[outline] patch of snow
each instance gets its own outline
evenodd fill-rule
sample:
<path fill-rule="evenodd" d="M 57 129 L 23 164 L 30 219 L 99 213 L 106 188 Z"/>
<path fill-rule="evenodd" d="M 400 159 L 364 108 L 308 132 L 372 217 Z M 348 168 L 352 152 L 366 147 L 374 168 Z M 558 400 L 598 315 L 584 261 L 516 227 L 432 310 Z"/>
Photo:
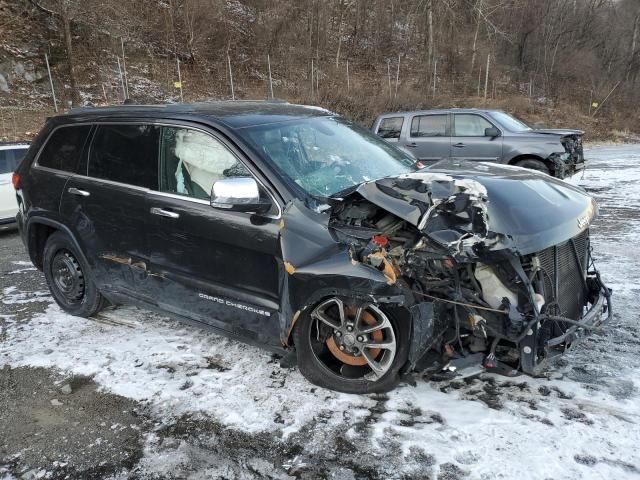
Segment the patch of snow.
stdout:
<path fill-rule="evenodd" d="M 151 404 L 161 416 L 198 412 L 213 416 L 226 425 L 252 432 L 278 429 L 285 436 L 300 429 L 318 410 L 319 393 L 295 370 L 285 370 L 265 351 L 231 340 L 131 307 L 123 307 L 100 314 L 97 321 L 70 316 L 62 312 L 57 305 L 51 305 L 46 312 L 35 317 L 11 332 L 0 348 L 0 364 L 53 367 L 93 378 L 100 385 L 111 392 Z M 372 402 L 367 398 L 322 391 L 322 410 L 339 411 L 355 406 L 367 406 Z M 276 414 L 286 406 L 288 413 L 284 418 L 284 424 L 276 423 Z"/>
<path fill-rule="evenodd" d="M 3 289 L 1 298 L 0 299 L 4 304 L 22 304 L 36 302 L 52 302 L 49 290 L 43 291 L 23 292 L 18 290 L 14 285 Z"/>

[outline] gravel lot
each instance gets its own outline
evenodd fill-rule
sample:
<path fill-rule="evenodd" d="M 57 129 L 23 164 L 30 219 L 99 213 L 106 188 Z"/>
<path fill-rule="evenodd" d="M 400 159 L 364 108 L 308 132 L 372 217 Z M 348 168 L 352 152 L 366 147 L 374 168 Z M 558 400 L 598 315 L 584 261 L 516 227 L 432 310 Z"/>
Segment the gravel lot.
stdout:
<path fill-rule="evenodd" d="M 16 232 L 0 232 L 0 480 L 19 478 L 114 478 L 153 479 L 176 478 L 328 478 L 523 479 L 640 478 L 640 310 L 638 299 L 640 292 L 640 146 L 606 146 L 587 151 L 592 164 L 583 176 L 569 180 L 586 188 L 599 200 L 601 212 L 592 229 L 596 261 L 614 294 L 615 317 L 605 334 L 594 335 L 559 360 L 546 379 L 519 377 L 512 379 L 486 374 L 467 380 L 402 386 L 387 395 L 353 396 L 327 391 L 308 384 L 296 370 L 281 369 L 276 358 L 266 352 L 143 310 L 127 307 L 108 310 L 90 321 L 65 315 L 53 303 L 41 273 L 32 267 Z"/>

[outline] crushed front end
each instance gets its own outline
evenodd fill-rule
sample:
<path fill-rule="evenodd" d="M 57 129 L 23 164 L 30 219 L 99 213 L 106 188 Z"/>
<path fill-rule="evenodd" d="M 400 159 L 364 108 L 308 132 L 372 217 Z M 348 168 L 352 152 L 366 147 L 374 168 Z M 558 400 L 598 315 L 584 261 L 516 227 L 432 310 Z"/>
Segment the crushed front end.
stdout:
<path fill-rule="evenodd" d="M 579 131 L 573 131 L 560 136 L 559 140 L 565 152 L 553 153 L 549 156 L 549 160 L 554 164 L 554 176 L 562 179 L 572 175 L 584 169 L 586 166 L 583 147 L 583 132 Z"/>
<path fill-rule="evenodd" d="M 611 294 L 601 280 L 592 260 L 588 226 L 596 210 L 592 199 L 580 190 L 536 173 L 507 170 L 476 164 L 454 174 L 448 171 L 421 172 L 364 184 L 334 205 L 329 226 L 339 241 L 349 244 L 352 259 L 380 270 L 389 281 L 402 289 L 408 307 L 414 307 L 413 341 L 421 343 L 412 349 L 407 369 L 437 375 L 453 365 L 481 365 L 483 369 L 509 375 L 522 371 L 532 375 L 539 374 L 548 359 L 564 351 L 583 336 L 600 328 L 601 324 L 611 317 Z M 421 316 L 430 316 L 427 327 L 418 325 Z"/>

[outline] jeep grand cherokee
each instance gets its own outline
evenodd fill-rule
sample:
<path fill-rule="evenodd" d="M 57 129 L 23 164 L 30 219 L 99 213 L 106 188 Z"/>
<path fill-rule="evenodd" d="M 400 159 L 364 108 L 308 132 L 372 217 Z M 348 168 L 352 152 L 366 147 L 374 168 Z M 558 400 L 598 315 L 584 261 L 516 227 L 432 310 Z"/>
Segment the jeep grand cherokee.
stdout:
<path fill-rule="evenodd" d="M 437 373 L 461 360 L 510 375 L 520 371 L 536 375 L 551 356 L 562 351 L 611 315 L 610 296 L 592 262 L 588 228 L 596 212 L 595 202 L 582 190 L 536 171 L 477 162 L 453 162 L 417 171 L 413 159 L 370 132 L 322 109 L 287 104 L 260 102 L 223 102 L 204 104 L 161 106 L 130 106 L 83 109 L 49 119 L 15 173 L 21 235 L 34 264 L 43 270 L 53 297 L 64 312 L 89 317 L 108 304 L 132 304 L 165 312 L 286 354 L 312 383 L 342 391 L 358 393 L 388 390 L 410 372 Z"/>

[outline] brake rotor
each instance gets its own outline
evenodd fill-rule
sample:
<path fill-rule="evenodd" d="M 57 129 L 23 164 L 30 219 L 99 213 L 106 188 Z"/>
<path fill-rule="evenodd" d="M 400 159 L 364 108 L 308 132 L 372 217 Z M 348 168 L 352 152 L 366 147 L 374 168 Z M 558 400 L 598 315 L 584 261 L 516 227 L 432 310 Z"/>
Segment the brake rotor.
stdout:
<path fill-rule="evenodd" d="M 353 355 L 340 349 L 333 335 L 326 342 L 327 347 L 334 357 L 345 364 L 353 366 L 363 366 L 367 365 L 367 361 L 363 354 Z M 372 314 L 365 310 L 361 316 L 361 320 L 366 324 L 372 326 L 377 324 L 376 319 Z M 345 316 L 350 319 L 355 319 L 357 309 L 350 307 L 345 306 Z M 377 330 L 370 334 L 373 340 L 380 343 L 384 338 L 381 330 Z M 376 348 L 369 349 L 372 358 L 376 358 L 379 354 L 381 350 Z"/>

